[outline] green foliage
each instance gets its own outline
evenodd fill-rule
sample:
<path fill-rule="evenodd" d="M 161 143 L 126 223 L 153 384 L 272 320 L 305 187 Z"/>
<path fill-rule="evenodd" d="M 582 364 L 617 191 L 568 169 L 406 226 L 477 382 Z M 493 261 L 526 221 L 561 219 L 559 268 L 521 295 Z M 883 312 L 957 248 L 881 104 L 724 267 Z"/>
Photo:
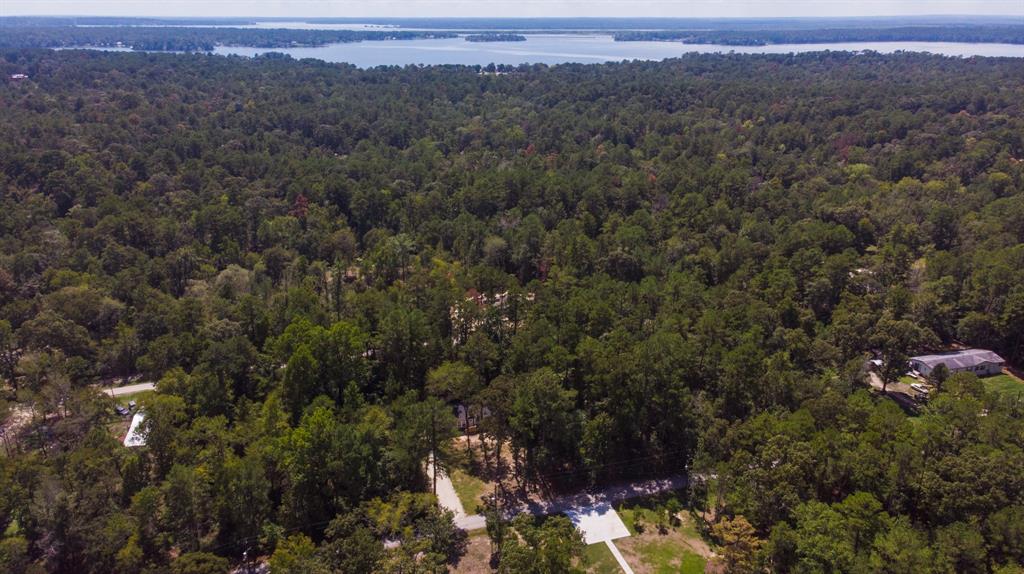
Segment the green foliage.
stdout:
<path fill-rule="evenodd" d="M 4 537 L 0 542 L 0 566 L 7 572 L 27 572 L 30 562 L 30 557 L 28 553 L 28 541 L 22 537 Z"/>
<path fill-rule="evenodd" d="M 539 521 L 528 514 L 521 514 L 514 519 L 511 525 L 517 537 L 504 540 L 501 546 L 498 571 L 504 573 L 548 574 L 580 572 L 573 564 L 583 551 L 584 546 L 581 535 L 565 516 L 553 516 Z"/>
<path fill-rule="evenodd" d="M 912 422 L 893 401 L 859 390 L 865 358 L 878 353 L 886 385 L 905 373 L 907 357 L 955 342 L 995 349 L 1015 365 L 1024 360 L 1024 162 L 1020 60 L 902 54 L 692 55 L 664 62 L 521 67 L 497 78 L 472 67 L 361 70 L 317 62 L 166 54 L 8 51 L 2 64 L 33 79 L 0 85 L 0 368 L 8 410 L 26 420 L 0 465 L 0 523 L 19 526 L 3 539 L 2 559 L 31 571 L 171 571 L 175 557 L 270 555 L 300 571 L 437 571 L 460 550 L 450 519 L 433 506 L 423 462 L 433 452 L 440 466 L 453 464 L 454 402 L 472 408 L 494 457 L 523 484 L 563 491 L 688 472 L 699 504 L 713 504 L 727 560 L 738 571 L 992 571 L 1021 563 L 1022 427 L 1019 402 L 1005 379 L 950 375 Z M 503 524 L 490 508 L 488 526 L 505 571 L 566 572 L 579 552 L 577 536 L 561 522 Z M 158 382 L 157 393 L 141 398 L 148 444 L 128 452 L 109 436 L 123 428 L 93 384 L 135 375 Z M 664 511 L 645 519 L 651 529 L 668 519 Z"/>
<path fill-rule="evenodd" d="M 721 560 L 727 572 L 746 573 L 752 573 L 761 571 L 761 552 L 764 542 L 757 538 L 755 530 L 743 516 L 737 516 L 733 518 L 725 518 L 714 526 L 713 531 L 715 536 L 719 541 L 723 549 Z"/>
<path fill-rule="evenodd" d="M 450 362 L 446 361 L 429 372 L 427 376 L 427 389 L 432 394 L 449 401 L 468 402 L 482 389 L 482 382 L 480 377 L 473 368 L 463 362 Z"/>
<path fill-rule="evenodd" d="M 513 390 L 512 403 L 509 418 L 509 431 L 513 441 L 525 447 L 525 463 L 528 473 L 536 472 L 540 469 L 552 468 L 557 461 L 564 460 L 576 443 L 577 427 L 572 407 L 575 393 L 562 387 L 559 376 L 548 368 L 528 374 L 518 381 Z"/>
<path fill-rule="evenodd" d="M 286 405 L 291 412 L 293 421 L 298 421 L 304 408 L 314 398 L 318 382 L 317 377 L 319 366 L 308 346 L 303 344 L 298 347 L 289 359 L 285 372 L 283 391 Z"/>
<path fill-rule="evenodd" d="M 423 401 L 416 401 L 410 393 L 395 402 L 395 423 L 390 454 L 394 472 L 410 484 L 417 484 L 422 474 L 422 464 L 432 455 L 439 470 L 447 471 L 454 458 L 452 440 L 458 434 L 455 416 L 445 404 L 436 398 L 429 398 Z"/>
<path fill-rule="evenodd" d="M 874 572 L 894 574 L 927 573 L 939 571 L 934 552 L 920 533 L 912 528 L 902 520 L 897 520 L 887 532 L 879 536 L 876 540 L 870 559 L 870 566 Z"/>
<path fill-rule="evenodd" d="M 204 552 L 193 552 L 184 554 L 179 557 L 172 563 L 171 570 L 172 574 L 224 574 L 229 571 L 229 563 L 227 559 L 216 555 Z"/>
<path fill-rule="evenodd" d="M 320 561 L 316 555 L 316 546 L 307 536 L 300 534 L 290 536 L 279 543 L 269 561 L 270 571 L 279 572 L 285 572 L 291 574 L 321 574 L 329 571 Z"/>

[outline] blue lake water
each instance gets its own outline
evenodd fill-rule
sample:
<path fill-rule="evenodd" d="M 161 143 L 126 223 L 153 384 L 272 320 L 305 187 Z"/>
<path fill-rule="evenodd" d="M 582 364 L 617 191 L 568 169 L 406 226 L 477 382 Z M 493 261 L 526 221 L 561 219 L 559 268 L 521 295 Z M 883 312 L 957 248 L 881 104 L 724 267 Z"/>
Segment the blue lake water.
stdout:
<path fill-rule="evenodd" d="M 927 52 L 952 56 L 993 56 L 1024 57 L 1024 45 L 972 43 L 920 42 L 864 42 L 809 44 L 783 44 L 764 46 L 736 46 L 684 44 L 676 42 L 617 42 L 608 34 L 528 34 L 525 42 L 467 42 L 463 38 L 374 41 L 333 44 L 317 47 L 276 48 L 271 49 L 241 46 L 220 46 L 214 49 L 214 54 L 252 56 L 268 52 L 286 53 L 297 59 L 313 58 L 331 62 L 347 62 L 363 68 L 385 65 L 411 65 L 461 64 L 468 65 L 542 63 L 546 64 L 573 63 L 596 63 L 629 60 L 660 60 L 690 53 L 793 53 L 828 50 L 853 51 L 871 50 L 884 53 L 903 51 Z"/>
<path fill-rule="evenodd" d="M 660 60 L 694 52 L 709 53 L 786 53 L 831 50 L 861 51 L 870 50 L 886 53 L 898 51 L 917 51 L 956 56 L 1001 56 L 1024 57 L 1024 45 L 926 42 L 869 42 L 814 44 L 784 44 L 765 46 L 693 45 L 674 42 L 616 42 L 610 35 L 554 34 L 529 34 L 525 42 L 467 42 L 463 38 L 372 41 L 328 45 L 324 46 L 269 49 L 248 47 L 217 47 L 214 53 L 252 56 L 270 51 L 286 53 L 295 58 L 315 58 L 330 62 L 347 62 L 363 68 L 382 65 L 435 64 L 464 64 L 468 65 L 541 63 L 548 64 L 568 63 L 595 63 L 628 60 Z"/>

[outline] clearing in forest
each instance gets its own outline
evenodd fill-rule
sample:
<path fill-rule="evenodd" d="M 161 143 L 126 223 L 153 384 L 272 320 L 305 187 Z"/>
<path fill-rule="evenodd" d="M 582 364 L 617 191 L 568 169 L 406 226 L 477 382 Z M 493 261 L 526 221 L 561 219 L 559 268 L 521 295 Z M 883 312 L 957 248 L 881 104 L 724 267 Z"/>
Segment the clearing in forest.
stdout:
<path fill-rule="evenodd" d="M 666 497 L 654 497 L 624 504 L 619 513 L 630 532 L 630 537 L 616 540 L 615 544 L 636 574 L 655 574 L 668 573 L 703 574 L 708 563 L 715 554 L 702 538 L 693 519 L 685 509 L 676 512 L 673 520 L 669 520 L 669 508 L 676 510 L 666 503 Z"/>

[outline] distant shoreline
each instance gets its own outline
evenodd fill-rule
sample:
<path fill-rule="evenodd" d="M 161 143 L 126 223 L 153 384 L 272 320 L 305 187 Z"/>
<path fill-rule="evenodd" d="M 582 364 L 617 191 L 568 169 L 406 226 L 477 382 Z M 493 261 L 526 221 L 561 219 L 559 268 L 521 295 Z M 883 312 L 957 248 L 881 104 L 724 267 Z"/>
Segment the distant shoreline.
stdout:
<path fill-rule="evenodd" d="M 688 44 L 709 44 L 747 46 L 762 46 L 782 44 L 811 44 L 853 42 L 942 42 L 1024 44 L 1024 24 L 1001 26 L 922 26 L 871 28 L 785 29 L 775 30 L 719 30 L 621 31 L 614 34 L 615 41 L 673 41 Z"/>
<path fill-rule="evenodd" d="M 470 42 L 524 42 L 528 39 L 523 34 L 503 33 L 484 33 L 482 34 L 471 34 L 465 36 L 465 41 Z"/>

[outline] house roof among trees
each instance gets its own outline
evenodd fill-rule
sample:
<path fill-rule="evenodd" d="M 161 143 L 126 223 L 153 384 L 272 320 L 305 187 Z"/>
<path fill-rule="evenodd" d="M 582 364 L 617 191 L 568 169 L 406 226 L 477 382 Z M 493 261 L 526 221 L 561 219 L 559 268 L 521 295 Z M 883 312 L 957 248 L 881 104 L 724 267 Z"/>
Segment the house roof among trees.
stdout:
<path fill-rule="evenodd" d="M 1005 361 L 1001 356 L 989 350 L 981 349 L 969 349 L 967 350 L 913 357 L 912 360 L 922 363 L 931 368 L 935 367 L 939 364 L 944 364 L 950 369 L 961 369 L 979 365 L 983 363 L 1004 363 Z"/>

